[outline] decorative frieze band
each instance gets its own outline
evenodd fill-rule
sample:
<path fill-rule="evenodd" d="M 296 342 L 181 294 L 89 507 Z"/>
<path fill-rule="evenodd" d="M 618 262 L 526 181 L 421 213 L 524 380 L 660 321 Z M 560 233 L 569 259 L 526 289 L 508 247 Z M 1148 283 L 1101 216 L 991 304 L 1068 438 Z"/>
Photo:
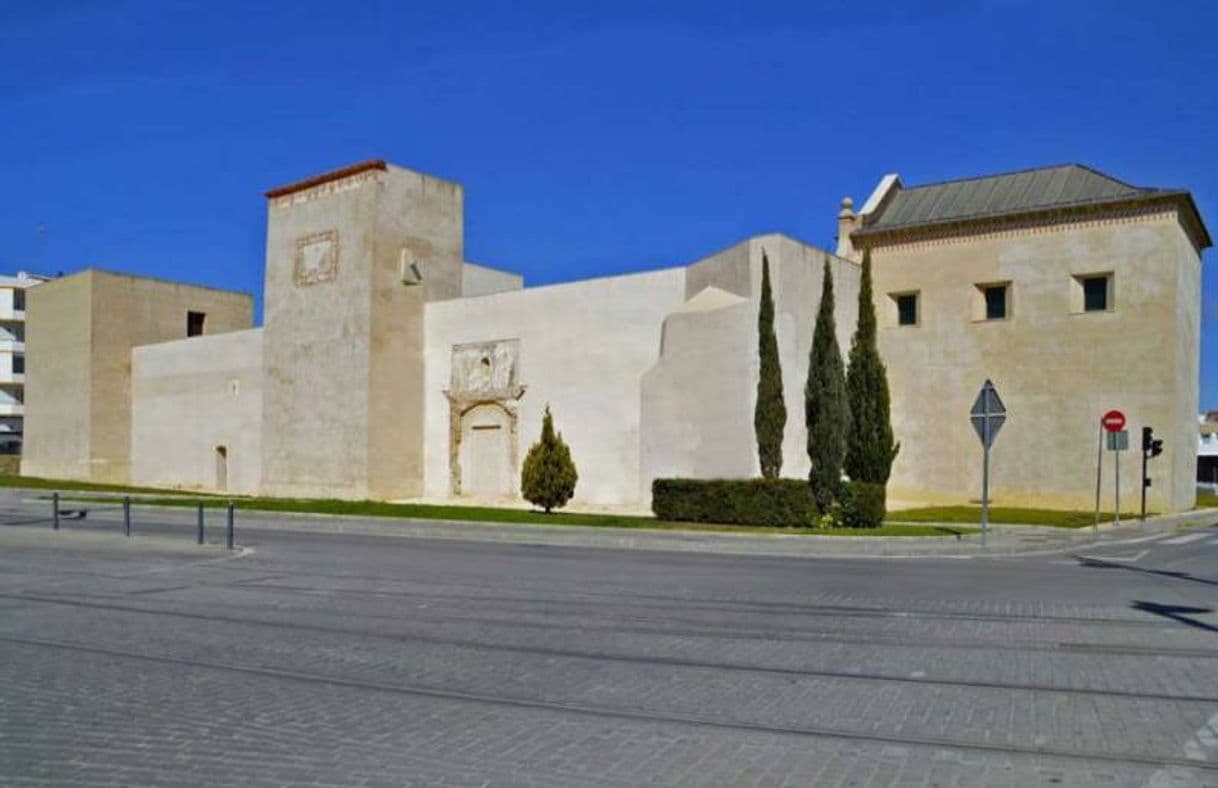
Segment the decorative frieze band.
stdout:
<path fill-rule="evenodd" d="M 904 230 L 897 229 L 858 238 L 859 245 L 876 249 L 909 250 L 939 247 L 979 241 L 1044 235 L 1071 230 L 1132 224 L 1148 220 L 1174 219 L 1180 222 L 1195 247 L 1198 236 L 1177 207 L 1160 204 L 1133 206 L 1122 209 L 1107 209 L 1102 216 L 1090 211 L 1083 213 L 1076 210 L 1065 210 L 1047 213 L 1034 217 L 996 217 L 984 220 L 971 220 L 928 227 L 915 227 Z"/>

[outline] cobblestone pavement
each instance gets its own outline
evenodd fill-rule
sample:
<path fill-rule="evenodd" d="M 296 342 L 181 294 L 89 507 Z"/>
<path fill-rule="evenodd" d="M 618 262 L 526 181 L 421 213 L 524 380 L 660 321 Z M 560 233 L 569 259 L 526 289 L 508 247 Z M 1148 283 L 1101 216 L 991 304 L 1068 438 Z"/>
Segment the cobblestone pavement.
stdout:
<path fill-rule="evenodd" d="M 983 559 L 788 559 L 261 531 L 243 533 L 241 554 L 191 544 L 189 530 L 165 528 L 127 540 L 112 529 L 76 525 L 55 534 L 29 518 L 0 529 L 0 783 L 7 785 L 882 785 L 1216 785 L 1218 776 L 1218 528 L 1090 549 L 1089 554 Z"/>

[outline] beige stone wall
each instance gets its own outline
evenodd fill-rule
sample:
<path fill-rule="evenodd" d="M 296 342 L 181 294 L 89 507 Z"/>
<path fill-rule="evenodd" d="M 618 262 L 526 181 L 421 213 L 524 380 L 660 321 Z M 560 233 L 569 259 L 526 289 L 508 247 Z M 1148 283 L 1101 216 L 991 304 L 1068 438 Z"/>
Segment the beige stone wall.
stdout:
<path fill-rule="evenodd" d="M 86 479 L 90 477 L 90 428 L 92 273 L 86 273 L 50 281 L 27 292 L 26 337 L 25 430 L 21 471 L 25 475 L 53 478 Z"/>
<path fill-rule="evenodd" d="M 189 310 L 206 314 L 204 332 L 210 334 L 246 329 L 252 325 L 253 300 L 249 295 L 101 271 L 89 270 L 33 290 L 27 306 L 27 340 L 34 343 L 26 352 L 42 359 L 27 369 L 27 391 L 32 401 L 45 395 L 49 398 L 26 413 L 27 430 L 35 435 L 33 447 L 27 446 L 26 474 L 126 484 L 130 479 L 131 394 L 131 351 L 136 346 L 186 337 Z"/>
<path fill-rule="evenodd" d="M 1136 509 L 1140 428 L 1149 423 L 1167 440 L 1168 454 L 1152 463 L 1149 509 L 1168 512 L 1188 508 L 1193 502 L 1190 462 L 1185 456 L 1195 445 L 1199 290 L 1199 261 L 1173 214 L 1154 214 L 880 247 L 873 251 L 876 308 L 880 319 L 880 343 L 892 388 L 894 429 L 903 446 L 894 468 L 888 496 L 897 501 L 963 503 L 980 499 L 981 448 L 968 420 L 969 407 L 985 378 L 993 379 L 1010 413 L 993 449 L 991 491 L 994 504 L 1091 508 L 1094 504 L 1097 431 L 1099 416 L 1112 407 L 1125 411 L 1133 449 L 1122 457 L 1122 509 Z M 1115 304 L 1110 312 L 1083 313 L 1075 275 L 1113 272 Z M 1011 282 L 1009 319 L 997 321 L 980 320 L 978 283 Z M 898 326 L 892 292 L 919 291 L 921 319 L 917 326 Z M 1104 507 L 1113 507 L 1114 462 L 1105 454 Z"/>
<path fill-rule="evenodd" d="M 262 329 L 242 331 L 180 340 L 135 348 L 132 355 L 132 482 L 137 485 L 194 489 L 256 495 L 260 490 L 261 468 L 262 374 Z M 224 459 L 219 458 L 218 447 L 224 447 Z"/>
<path fill-rule="evenodd" d="M 366 388 L 369 375 L 368 341 L 371 331 L 371 272 L 373 248 L 369 238 L 375 215 L 380 173 L 371 172 L 282 197 L 269 199 L 264 300 L 263 488 L 268 495 L 366 495 L 368 406 Z M 298 250 L 304 262 L 308 246 L 326 244 L 334 248 L 333 272 L 309 277 L 296 271 Z"/>
<path fill-rule="evenodd" d="M 1197 251 L 1184 233 L 1178 226 L 1175 233 L 1176 281 L 1176 344 L 1175 355 L 1176 375 L 1174 391 L 1175 417 L 1170 427 L 1156 428 L 1165 438 L 1165 453 L 1151 462 L 1151 466 L 1163 465 L 1170 456 L 1170 468 L 1155 470 L 1168 476 L 1171 499 L 1179 509 L 1192 508 L 1196 503 L 1197 456 L 1196 443 L 1196 415 L 1199 409 L 1200 353 L 1202 296 L 1201 261 Z"/>
<path fill-rule="evenodd" d="M 461 294 L 463 270 L 463 190 L 458 184 L 391 167 L 378 215 L 377 258 L 374 279 L 368 389 L 370 429 L 368 437 L 369 494 L 373 497 L 393 499 L 420 496 L 424 486 L 424 302 L 455 298 Z M 416 261 L 424 278 L 421 286 L 405 286 L 398 275 L 397 264 L 403 254 Z"/>
<path fill-rule="evenodd" d="M 425 300 L 457 297 L 461 288 L 463 194 L 459 185 L 392 166 L 387 171 L 369 170 L 269 200 L 266 278 L 263 485 L 268 494 L 356 498 L 413 496 L 422 491 L 422 307 Z M 333 267 L 302 277 L 297 269 L 303 250 L 318 243 L 333 249 Z"/>

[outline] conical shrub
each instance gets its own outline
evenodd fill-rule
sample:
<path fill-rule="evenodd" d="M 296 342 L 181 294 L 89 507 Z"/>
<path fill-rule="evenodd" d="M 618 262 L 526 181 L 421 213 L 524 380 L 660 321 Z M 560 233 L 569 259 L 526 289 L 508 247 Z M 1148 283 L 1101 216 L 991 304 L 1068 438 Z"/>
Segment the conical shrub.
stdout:
<path fill-rule="evenodd" d="M 566 504 L 572 498 L 578 479 L 578 474 L 569 450 L 560 433 L 555 433 L 550 409 L 547 404 L 544 414 L 541 439 L 532 445 L 524 461 L 521 478 L 521 490 L 524 498 L 547 513 Z"/>

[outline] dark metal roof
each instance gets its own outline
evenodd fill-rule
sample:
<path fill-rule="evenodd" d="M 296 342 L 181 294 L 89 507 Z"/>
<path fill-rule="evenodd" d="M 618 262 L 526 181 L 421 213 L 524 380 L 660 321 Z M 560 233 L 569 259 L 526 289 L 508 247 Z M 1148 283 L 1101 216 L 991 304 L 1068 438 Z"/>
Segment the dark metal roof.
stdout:
<path fill-rule="evenodd" d="M 1188 190 L 1151 188 L 1134 186 L 1083 165 L 1068 164 L 904 188 L 899 182 L 875 214 L 864 218 L 865 225 L 851 235 L 862 238 L 915 228 L 931 228 L 996 217 L 1012 217 L 1066 209 L 1085 209 L 1089 207 L 1130 201 L 1167 199 L 1187 205 L 1190 223 L 1194 223 L 1200 248 L 1210 247 L 1211 241 Z"/>
<path fill-rule="evenodd" d="M 1136 187 L 1082 165 L 1070 164 L 899 189 L 864 231 L 876 231 L 1026 212 L 1032 210 L 1099 203 L 1164 193 L 1171 190 Z"/>

